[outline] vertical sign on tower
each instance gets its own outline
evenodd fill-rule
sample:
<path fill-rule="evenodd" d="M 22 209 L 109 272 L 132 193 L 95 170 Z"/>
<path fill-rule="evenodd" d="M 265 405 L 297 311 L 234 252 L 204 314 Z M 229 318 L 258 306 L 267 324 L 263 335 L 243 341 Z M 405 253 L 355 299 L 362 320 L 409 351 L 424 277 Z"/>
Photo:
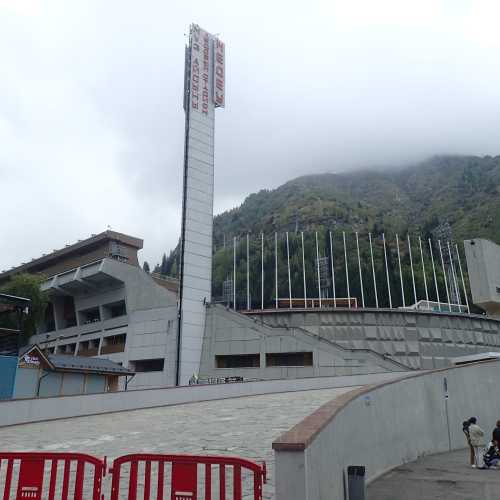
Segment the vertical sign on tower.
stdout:
<path fill-rule="evenodd" d="M 176 385 L 186 385 L 193 374 L 198 374 L 200 362 L 205 324 L 205 304 L 211 301 L 212 264 L 213 189 L 214 183 L 214 116 L 216 107 L 225 107 L 225 44 L 195 24 L 190 27 L 189 45 L 186 49 L 184 102 L 185 118 L 185 137 L 181 247 L 179 305 L 179 323 L 177 342 Z"/>

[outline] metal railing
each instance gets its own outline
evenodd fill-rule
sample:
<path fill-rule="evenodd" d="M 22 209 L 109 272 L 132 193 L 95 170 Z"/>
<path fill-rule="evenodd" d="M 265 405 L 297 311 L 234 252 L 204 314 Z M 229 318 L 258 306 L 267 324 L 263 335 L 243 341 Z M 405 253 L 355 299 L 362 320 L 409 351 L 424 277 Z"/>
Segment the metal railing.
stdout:
<path fill-rule="evenodd" d="M 127 498 L 131 500 L 161 500 L 168 498 L 175 500 L 218 500 L 251 498 L 255 500 L 262 500 L 263 485 L 266 481 L 266 466 L 239 457 L 147 454 L 131 454 L 116 458 L 109 470 L 111 477 L 111 490 L 109 495 L 102 494 L 102 483 L 107 471 L 106 457 L 102 460 L 89 455 L 78 453 L 0 452 L 0 498 L 22 500 L 97 500 Z"/>

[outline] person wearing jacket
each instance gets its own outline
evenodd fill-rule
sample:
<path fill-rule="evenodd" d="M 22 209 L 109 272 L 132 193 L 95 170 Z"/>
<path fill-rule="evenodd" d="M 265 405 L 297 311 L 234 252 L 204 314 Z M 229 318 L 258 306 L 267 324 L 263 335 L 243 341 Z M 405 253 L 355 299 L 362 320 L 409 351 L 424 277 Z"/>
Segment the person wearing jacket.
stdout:
<path fill-rule="evenodd" d="M 482 450 L 485 445 L 484 435 L 485 435 L 484 431 L 477 424 L 477 417 L 470 417 L 470 423 L 469 430 L 470 442 L 474 450 L 474 464 L 472 464 L 472 468 L 482 467 Z"/>
<path fill-rule="evenodd" d="M 500 420 L 496 422 L 496 426 L 492 433 L 492 441 L 496 442 L 497 446 L 500 447 Z"/>
<path fill-rule="evenodd" d="M 474 449 L 472 445 L 470 440 L 469 427 L 471 423 L 470 418 L 468 419 L 462 423 L 462 430 L 466 438 L 467 444 L 468 444 L 470 460 L 469 464 L 471 465 L 475 464 L 475 460 Z"/>

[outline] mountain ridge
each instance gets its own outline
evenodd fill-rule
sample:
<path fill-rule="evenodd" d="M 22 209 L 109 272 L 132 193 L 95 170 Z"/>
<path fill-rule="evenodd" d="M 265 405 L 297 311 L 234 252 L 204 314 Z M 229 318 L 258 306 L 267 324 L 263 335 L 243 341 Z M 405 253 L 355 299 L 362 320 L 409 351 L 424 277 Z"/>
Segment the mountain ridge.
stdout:
<path fill-rule="evenodd" d="M 232 276 L 233 237 L 237 237 L 237 281 L 244 283 L 246 270 L 245 256 L 246 234 L 251 234 L 250 243 L 252 272 L 260 272 L 260 232 L 265 234 L 266 255 L 264 264 L 266 276 L 274 275 L 274 231 L 279 233 L 279 260 L 287 259 L 284 232 L 290 232 L 290 244 L 296 254 L 292 256 L 292 279 L 294 289 L 300 289 L 301 276 L 295 271 L 301 267 L 297 253 L 298 236 L 294 233 L 305 232 L 307 256 L 315 255 L 314 236 L 310 232 L 318 232 L 321 255 L 328 255 L 328 231 L 332 231 L 335 245 L 342 245 L 341 232 L 346 231 L 348 253 L 356 255 L 354 232 L 359 232 L 361 253 L 365 263 L 369 261 L 367 233 L 373 233 L 376 272 L 383 279 L 384 273 L 381 233 L 385 234 L 388 246 L 391 287 L 396 297 L 399 284 L 398 270 L 395 266 L 395 235 L 400 234 L 402 269 L 407 284 L 411 283 L 409 256 L 403 242 L 408 232 L 413 237 L 421 236 L 426 241 L 441 224 L 449 223 L 455 243 L 468 238 L 484 237 L 500 244 L 500 156 L 490 157 L 448 155 L 433 157 L 414 165 L 387 169 L 365 169 L 351 172 L 311 174 L 295 178 L 274 189 L 263 189 L 246 197 L 241 205 L 214 217 L 214 253 L 212 286 L 214 297 L 221 297 L 224 281 Z M 157 269 L 166 274 L 177 274 L 178 250 L 177 246 Z M 272 280 L 266 280 L 266 302 L 272 303 L 273 289 Z M 287 287 L 287 277 L 281 265 L 279 279 L 280 290 Z M 351 278 L 353 293 L 360 293 L 355 272 Z M 314 288 L 314 268 L 308 271 L 308 286 Z M 415 276 L 420 293 L 423 286 L 423 277 L 418 270 Z M 259 296 L 258 279 L 252 283 L 252 296 Z M 342 277 L 342 258 L 338 258 L 336 265 Z M 438 280 L 443 287 L 443 277 L 438 270 Z M 345 287 L 345 283 L 339 282 L 339 288 Z M 407 289 L 409 299 L 412 289 Z"/>

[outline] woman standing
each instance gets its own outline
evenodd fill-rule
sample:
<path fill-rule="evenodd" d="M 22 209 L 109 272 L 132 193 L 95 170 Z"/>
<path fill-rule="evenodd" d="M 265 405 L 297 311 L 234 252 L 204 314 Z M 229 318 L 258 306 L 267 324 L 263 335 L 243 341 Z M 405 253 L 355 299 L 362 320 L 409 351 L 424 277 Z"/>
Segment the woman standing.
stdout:
<path fill-rule="evenodd" d="M 470 442 L 474 450 L 474 464 L 472 464 L 472 468 L 482 467 L 481 452 L 485 445 L 484 435 L 484 431 L 477 425 L 477 417 L 470 417 L 470 423 L 469 430 Z"/>

